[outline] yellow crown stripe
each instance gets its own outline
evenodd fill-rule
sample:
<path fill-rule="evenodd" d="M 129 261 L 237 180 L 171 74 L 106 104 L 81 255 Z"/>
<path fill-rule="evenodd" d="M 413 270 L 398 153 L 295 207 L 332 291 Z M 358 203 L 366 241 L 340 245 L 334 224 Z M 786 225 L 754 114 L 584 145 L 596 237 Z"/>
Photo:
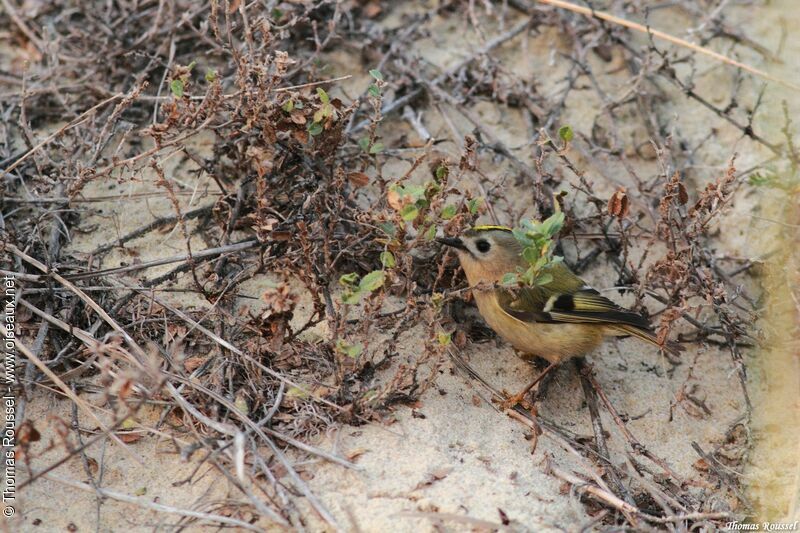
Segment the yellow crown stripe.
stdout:
<path fill-rule="evenodd" d="M 495 225 L 481 225 L 479 226 L 474 226 L 472 229 L 479 232 L 482 231 L 487 231 L 496 230 L 512 232 L 511 228 L 505 226 Z"/>

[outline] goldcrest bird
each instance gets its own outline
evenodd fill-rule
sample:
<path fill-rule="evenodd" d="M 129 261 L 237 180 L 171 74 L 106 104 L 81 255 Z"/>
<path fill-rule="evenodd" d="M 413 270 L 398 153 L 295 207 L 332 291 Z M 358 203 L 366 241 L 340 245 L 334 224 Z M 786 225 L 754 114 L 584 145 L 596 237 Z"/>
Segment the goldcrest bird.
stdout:
<path fill-rule="evenodd" d="M 535 287 L 507 288 L 499 285 L 505 274 L 527 269 L 529 265 L 522 256 L 522 247 L 509 228 L 498 226 L 478 226 L 465 232 L 459 237 L 438 238 L 437 241 L 455 249 L 470 286 L 474 288 L 473 293 L 480 314 L 494 331 L 525 355 L 544 357 L 550 364 L 545 373 L 564 360 L 589 353 L 601 344 L 606 337 L 634 336 L 674 353 L 678 349 L 672 342 L 663 347 L 658 341 L 646 319 L 637 313 L 620 307 L 589 286 L 562 262 L 547 267 L 552 279 L 549 283 Z M 533 384 L 518 396 L 518 400 Z"/>

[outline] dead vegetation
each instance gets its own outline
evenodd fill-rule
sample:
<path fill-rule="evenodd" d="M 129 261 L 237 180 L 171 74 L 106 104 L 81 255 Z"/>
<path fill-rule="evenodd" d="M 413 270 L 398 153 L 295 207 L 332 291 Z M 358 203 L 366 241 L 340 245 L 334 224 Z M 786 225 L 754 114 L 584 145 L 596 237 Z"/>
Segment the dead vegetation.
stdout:
<path fill-rule="evenodd" d="M 752 128 L 761 100 L 740 102 L 737 87 L 728 103 L 720 108 L 694 89 L 696 51 L 637 43 L 630 31 L 601 20 L 531 2 L 485 3 L 449 1 L 405 15 L 405 24 L 389 31 L 380 22 L 394 6 L 373 1 L 253 2 L 41 2 L 21 8 L 9 0 L 0 19 L 31 64 L 0 73 L 3 269 L 19 279 L 19 306 L 30 314 L 20 327 L 20 412 L 33 396 L 53 388 L 91 415 L 80 391 L 91 384 L 100 387 L 114 418 L 89 439 L 65 423 L 64 454 L 74 456 L 101 439 L 130 442 L 129 424 L 144 403 L 163 405 L 162 428 L 182 433 L 195 444 L 175 451 L 184 457 L 202 453 L 240 492 L 246 505 L 183 518 L 247 527 L 262 518 L 291 528 L 305 523 L 294 502 L 304 497 L 325 522 L 338 523 L 296 472 L 289 454 L 315 456 L 350 467 L 352 462 L 314 447 L 313 441 L 333 424 L 379 421 L 397 404 L 412 404 L 432 385 L 449 352 L 482 335 L 459 311 L 466 283 L 431 241 L 437 232 L 456 233 L 480 216 L 512 223 L 522 215 L 506 197 L 510 186 L 527 192 L 535 215 L 548 216 L 558 200 L 568 217 L 561 238 L 574 269 L 584 271 L 605 258 L 617 266 L 619 291 L 634 293 L 637 308 L 653 317 L 661 336 L 690 344 L 724 344 L 735 361 L 747 399 L 746 373 L 741 354 L 757 304 L 737 280 L 747 269 L 720 263 L 710 230 L 742 180 L 733 163 L 703 190 L 695 191 L 695 147 L 670 128 L 661 109 L 676 90 L 778 155 L 786 149 Z M 581 442 L 554 421 L 542 420 L 540 429 L 580 456 L 592 478 L 548 467 L 581 496 L 599 525 L 688 529 L 715 524 L 749 512 L 739 485 L 712 451 L 697 450 L 711 481 L 705 490 L 695 490 L 633 436 L 587 368 L 587 401 L 608 410 L 631 446 L 627 457 L 609 458 L 599 427 L 594 445 Z M 97 180 L 143 180 L 148 175 L 175 210 L 86 254 L 64 252 L 90 199 L 83 190 Z M 554 53 L 570 65 L 560 93 L 545 95 L 534 82 L 510 71 L 495 52 L 521 35 L 551 28 L 561 31 L 567 51 Z M 484 45 L 443 73 L 408 52 L 434 18 L 457 18 L 480 34 Z M 183 255 L 98 270 L 101 257 L 144 235 L 166 228 L 175 230 L 186 241 Z M 471 111 L 476 101 L 498 102 L 527 116 L 531 137 L 507 147 Z M 694 30 L 700 44 L 721 42 L 767 53 L 726 23 L 723 12 L 690 1 L 674 3 L 702 22 Z M 372 73 L 362 95 L 335 97 L 337 82 L 321 68 L 323 55 L 335 47 L 353 54 L 353 71 Z M 419 118 L 419 111 L 440 112 L 445 105 L 473 127 L 466 137 L 451 127 L 461 157 L 446 158 Z M 573 131 L 561 122 L 565 103 L 574 91 L 591 91 L 604 103 L 590 131 Z M 205 205 L 185 210 L 186 186 L 165 170 L 175 158 L 196 177 L 208 175 L 216 186 Z M 264 312 L 236 306 L 241 284 L 268 273 L 280 280 L 263 293 Z M 419 135 L 418 145 L 387 146 L 383 125 L 402 114 Z M 209 309 L 178 308 L 161 294 L 173 287 L 192 292 L 211 304 Z M 740 461 L 748 445 L 747 418 L 731 429 L 726 456 Z M 630 81 L 626 93 L 610 93 L 597 62 L 616 65 Z M 711 414 L 687 382 L 674 405 L 703 417 Z M 415 328 L 422 332 L 422 350 L 412 358 L 398 352 L 400 335 Z M 641 2 L 596 3 L 634 20 L 647 14 Z M 600 159 L 628 172 L 626 181 L 585 172 Z M 301 289 L 311 295 L 313 310 L 305 323 L 292 326 Z M 510 166 L 508 184 L 486 180 L 487 160 Z M 412 163 L 406 175 L 389 175 L 382 167 L 392 157 Z M 635 158 L 657 161 L 659 172 L 641 176 L 630 161 Z M 28 421 L 20 437 L 22 462 L 38 421 Z M 622 122 L 643 128 L 641 143 L 631 147 Z M 644 246 L 659 256 L 631 260 L 630 249 Z M 610 202 L 594 183 L 606 179 L 616 191 Z M 211 151 L 201 154 L 191 140 L 211 138 Z M 306 335 L 322 323 L 330 333 L 322 338 Z M 480 197 L 464 192 L 466 182 L 479 183 Z M 148 277 L 147 269 L 167 264 L 168 272 Z M 49 472 L 28 471 L 25 486 Z M 738 74 L 736 86 L 761 82 Z M 688 324 L 677 338 L 674 324 Z M 428 179 L 411 178 L 424 168 Z M 690 356 L 671 364 L 693 364 Z"/>

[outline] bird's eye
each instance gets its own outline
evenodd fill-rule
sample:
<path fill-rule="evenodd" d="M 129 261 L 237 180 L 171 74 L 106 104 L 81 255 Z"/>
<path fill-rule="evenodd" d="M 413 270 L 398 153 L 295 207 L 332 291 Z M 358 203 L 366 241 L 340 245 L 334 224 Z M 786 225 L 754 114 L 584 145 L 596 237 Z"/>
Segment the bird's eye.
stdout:
<path fill-rule="evenodd" d="M 491 247 L 490 243 L 487 240 L 481 239 L 477 241 L 476 241 L 475 245 L 477 250 L 482 253 L 485 253 L 489 251 Z"/>

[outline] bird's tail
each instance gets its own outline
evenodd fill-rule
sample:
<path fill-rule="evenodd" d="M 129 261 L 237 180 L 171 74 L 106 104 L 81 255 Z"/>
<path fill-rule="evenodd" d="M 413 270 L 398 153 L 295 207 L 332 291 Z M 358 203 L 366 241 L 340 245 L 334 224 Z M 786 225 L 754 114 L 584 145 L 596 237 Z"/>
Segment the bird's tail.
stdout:
<path fill-rule="evenodd" d="M 629 325 L 616 325 L 608 328 L 610 333 L 615 336 L 633 336 L 652 344 L 666 351 L 672 355 L 679 357 L 681 353 L 685 348 L 678 343 L 667 340 L 665 344 L 661 344 L 656 336 L 652 331 Z"/>

